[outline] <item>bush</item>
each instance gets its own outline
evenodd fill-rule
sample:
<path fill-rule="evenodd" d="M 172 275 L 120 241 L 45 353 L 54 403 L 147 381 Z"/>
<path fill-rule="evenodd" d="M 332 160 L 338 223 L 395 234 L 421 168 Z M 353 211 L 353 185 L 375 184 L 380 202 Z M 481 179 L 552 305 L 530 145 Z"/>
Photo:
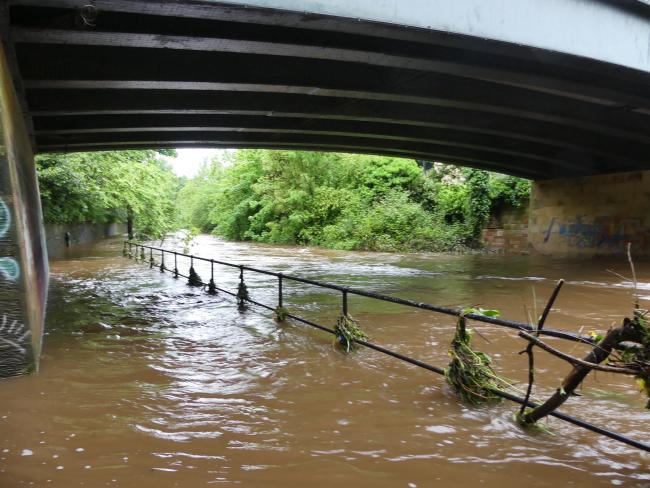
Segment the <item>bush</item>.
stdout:
<path fill-rule="evenodd" d="M 36 161 L 44 220 L 53 223 L 99 223 L 124 222 L 130 215 L 134 220 L 138 234 L 143 237 L 160 237 L 176 226 L 175 198 L 180 182 L 156 150 L 57 154 L 48 154 L 36 157 Z"/>
<path fill-rule="evenodd" d="M 520 179 L 510 179 L 479 170 L 462 170 L 446 165 L 438 165 L 438 170 L 426 176 L 415 161 L 396 158 L 344 154 L 288 151 L 239 150 L 227 166 L 217 159 L 207 166 L 180 193 L 182 225 L 199 227 L 227 239 L 288 244 L 298 243 L 347 250 L 400 251 L 447 251 L 463 249 L 476 243 L 482 226 L 489 216 L 493 201 L 519 197 L 525 193 L 525 185 L 519 183 Z"/>

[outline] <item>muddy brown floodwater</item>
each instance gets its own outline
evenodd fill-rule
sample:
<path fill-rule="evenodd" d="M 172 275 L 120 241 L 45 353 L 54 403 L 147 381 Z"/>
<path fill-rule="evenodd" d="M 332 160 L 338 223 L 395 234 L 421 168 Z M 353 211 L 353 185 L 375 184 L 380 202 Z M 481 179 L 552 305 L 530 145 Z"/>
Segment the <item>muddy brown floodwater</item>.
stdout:
<path fill-rule="evenodd" d="M 121 257 L 121 241 L 113 240 L 72 251 L 65 259 L 51 262 L 52 278 L 41 372 L 0 383 L 0 486 L 165 488 L 240 484 L 253 487 L 380 487 L 479 486 L 483 487 L 596 486 L 605 485 L 650 486 L 650 458 L 634 449 L 554 419 L 547 423 L 555 435 L 526 433 L 511 421 L 516 405 L 508 403 L 477 408 L 461 404 L 440 377 L 367 349 L 346 357 L 333 347 L 331 336 L 299 324 L 276 325 L 267 311 L 252 308 L 241 313 L 230 298 L 207 296 L 168 275 Z M 526 321 L 528 311 L 540 310 L 558 278 L 568 280 L 546 325 L 576 331 L 603 330 L 631 311 L 630 284 L 605 271 L 609 268 L 628 275 L 625 260 L 579 262 L 570 260 L 476 255 L 380 254 L 229 243 L 201 235 L 192 253 L 447 306 L 479 305 L 499 309 L 505 318 Z M 443 367 L 454 328 L 454 318 L 352 296 L 349 309 L 376 343 Z M 563 411 L 647 442 L 650 416 L 632 379 L 599 373 L 586 381 L 579 398 L 570 399 Z M 476 346 L 492 355 L 497 371 L 523 385 L 527 374 L 525 357 L 517 354 L 525 346 L 513 331 L 482 325 L 476 326 L 489 343 L 476 337 Z M 338 314 L 338 296 L 309 286 L 285 282 L 286 307 L 330 326 Z M 567 365 L 541 351 L 537 353 L 537 399 L 550 394 L 567 371 Z M 276 300 L 275 278 L 246 276 L 252 298 L 272 305 Z M 637 262 L 643 304 L 650 304 L 650 262 Z M 235 290 L 237 270 L 217 268 L 216 282 Z M 582 356 L 585 347 L 550 339 L 554 345 Z M 209 270 L 199 264 L 198 273 L 207 279 Z M 178 262 L 185 273 L 187 262 Z"/>

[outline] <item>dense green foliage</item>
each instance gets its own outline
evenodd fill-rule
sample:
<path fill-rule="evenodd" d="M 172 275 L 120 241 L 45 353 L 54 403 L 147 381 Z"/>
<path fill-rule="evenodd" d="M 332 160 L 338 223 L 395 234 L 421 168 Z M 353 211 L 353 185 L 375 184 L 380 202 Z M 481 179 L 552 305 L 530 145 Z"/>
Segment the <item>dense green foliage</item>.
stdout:
<path fill-rule="evenodd" d="M 187 183 L 178 196 L 182 224 L 234 240 L 251 240 L 260 242 L 311 244 L 334 248 L 390 251 L 407 250 L 424 250 L 443 251 L 460 249 L 476 244 L 480 230 L 494 209 L 501 205 L 519 205 L 526 200 L 530 186 L 528 181 L 472 169 L 461 170 L 454 166 L 438 165 L 426 176 L 415 161 L 396 158 L 327 153 L 251 150 L 240 150 L 225 161 L 216 161 L 204 166 L 198 175 Z"/>
<path fill-rule="evenodd" d="M 175 203 L 179 180 L 160 156 L 162 151 L 121 151 L 117 152 L 104 152 L 61 154 L 46 154 L 36 158 L 41 197 L 45 222 L 66 223 L 89 222 L 94 223 L 125 222 L 129 215 L 133 218 L 137 234 L 142 237 L 161 237 L 176 224 Z M 167 151 L 166 155 L 175 155 Z"/>

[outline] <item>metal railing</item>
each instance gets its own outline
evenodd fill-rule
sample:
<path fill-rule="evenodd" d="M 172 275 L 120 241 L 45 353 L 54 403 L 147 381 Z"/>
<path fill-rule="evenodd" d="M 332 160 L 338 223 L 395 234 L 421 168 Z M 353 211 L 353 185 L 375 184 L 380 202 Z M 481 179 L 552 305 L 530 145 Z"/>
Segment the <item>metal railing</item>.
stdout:
<path fill-rule="evenodd" d="M 341 292 L 341 312 L 346 317 L 349 311 L 348 295 L 355 295 L 457 317 L 463 316 L 467 319 L 492 325 L 528 332 L 536 332 L 540 334 L 567 340 L 593 345 L 594 341 L 591 337 L 563 330 L 549 329 L 536 330 L 530 324 L 472 313 L 464 313 L 463 310 L 430 304 L 359 289 L 256 268 L 249 266 L 227 262 L 128 241 L 124 241 L 124 254 L 138 258 L 138 251 L 142 261 L 147 262 L 145 248 L 149 251 L 149 267 L 158 267 L 162 271 L 170 271 L 175 278 L 181 277 L 189 279 L 189 275 L 182 274 L 178 269 L 178 257 L 190 258 L 190 268 L 193 268 L 194 260 L 210 263 L 210 282 L 200 282 L 201 286 L 213 292 L 219 291 L 240 299 L 237 293 L 216 286 L 214 279 L 214 266 L 219 265 L 239 269 L 241 283 L 244 278 L 244 271 L 276 277 L 278 281 L 278 298 L 277 307 L 258 302 L 248 297 L 242 300 L 270 311 L 276 311 L 278 307 L 283 307 L 283 281 L 287 280 Z M 650 445 L 595 425 L 558 411 L 553 411 L 550 415 L 572 424 L 645 451 L 650 452 Z M 366 340 L 352 339 L 355 343 L 440 375 L 446 374 L 444 369 L 388 349 Z M 533 408 L 538 407 L 536 403 L 502 390 L 492 388 L 491 392 L 502 398 Z M 325 326 L 287 312 L 286 317 L 336 336 L 335 330 Z M 173 257 L 174 269 L 166 266 L 165 256 Z M 155 264 L 154 251 L 160 254 L 160 262 Z"/>

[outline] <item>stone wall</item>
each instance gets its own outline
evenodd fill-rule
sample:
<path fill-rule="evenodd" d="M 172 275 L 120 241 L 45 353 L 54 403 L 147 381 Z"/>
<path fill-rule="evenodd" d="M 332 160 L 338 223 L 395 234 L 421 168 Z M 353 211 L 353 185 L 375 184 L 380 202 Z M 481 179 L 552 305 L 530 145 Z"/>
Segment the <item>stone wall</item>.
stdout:
<path fill-rule="evenodd" d="M 532 189 L 529 229 L 529 241 L 534 250 L 542 254 L 584 256 L 614 255 L 625 253 L 626 242 L 631 242 L 634 256 L 650 255 L 650 170 L 570 179 L 552 180 L 535 182 Z"/>
<path fill-rule="evenodd" d="M 83 244 L 126 233 L 126 223 L 97 224 L 82 223 L 80 224 L 46 224 L 45 228 L 46 242 L 49 258 L 58 258 L 64 256 L 67 248 L 66 243 L 66 232 L 70 232 L 70 246 Z"/>
<path fill-rule="evenodd" d="M 500 209 L 491 217 L 490 221 L 482 232 L 482 238 L 485 249 L 489 252 L 510 255 L 527 254 L 529 250 L 528 247 L 528 205 L 525 204 L 518 208 L 508 207 Z"/>

